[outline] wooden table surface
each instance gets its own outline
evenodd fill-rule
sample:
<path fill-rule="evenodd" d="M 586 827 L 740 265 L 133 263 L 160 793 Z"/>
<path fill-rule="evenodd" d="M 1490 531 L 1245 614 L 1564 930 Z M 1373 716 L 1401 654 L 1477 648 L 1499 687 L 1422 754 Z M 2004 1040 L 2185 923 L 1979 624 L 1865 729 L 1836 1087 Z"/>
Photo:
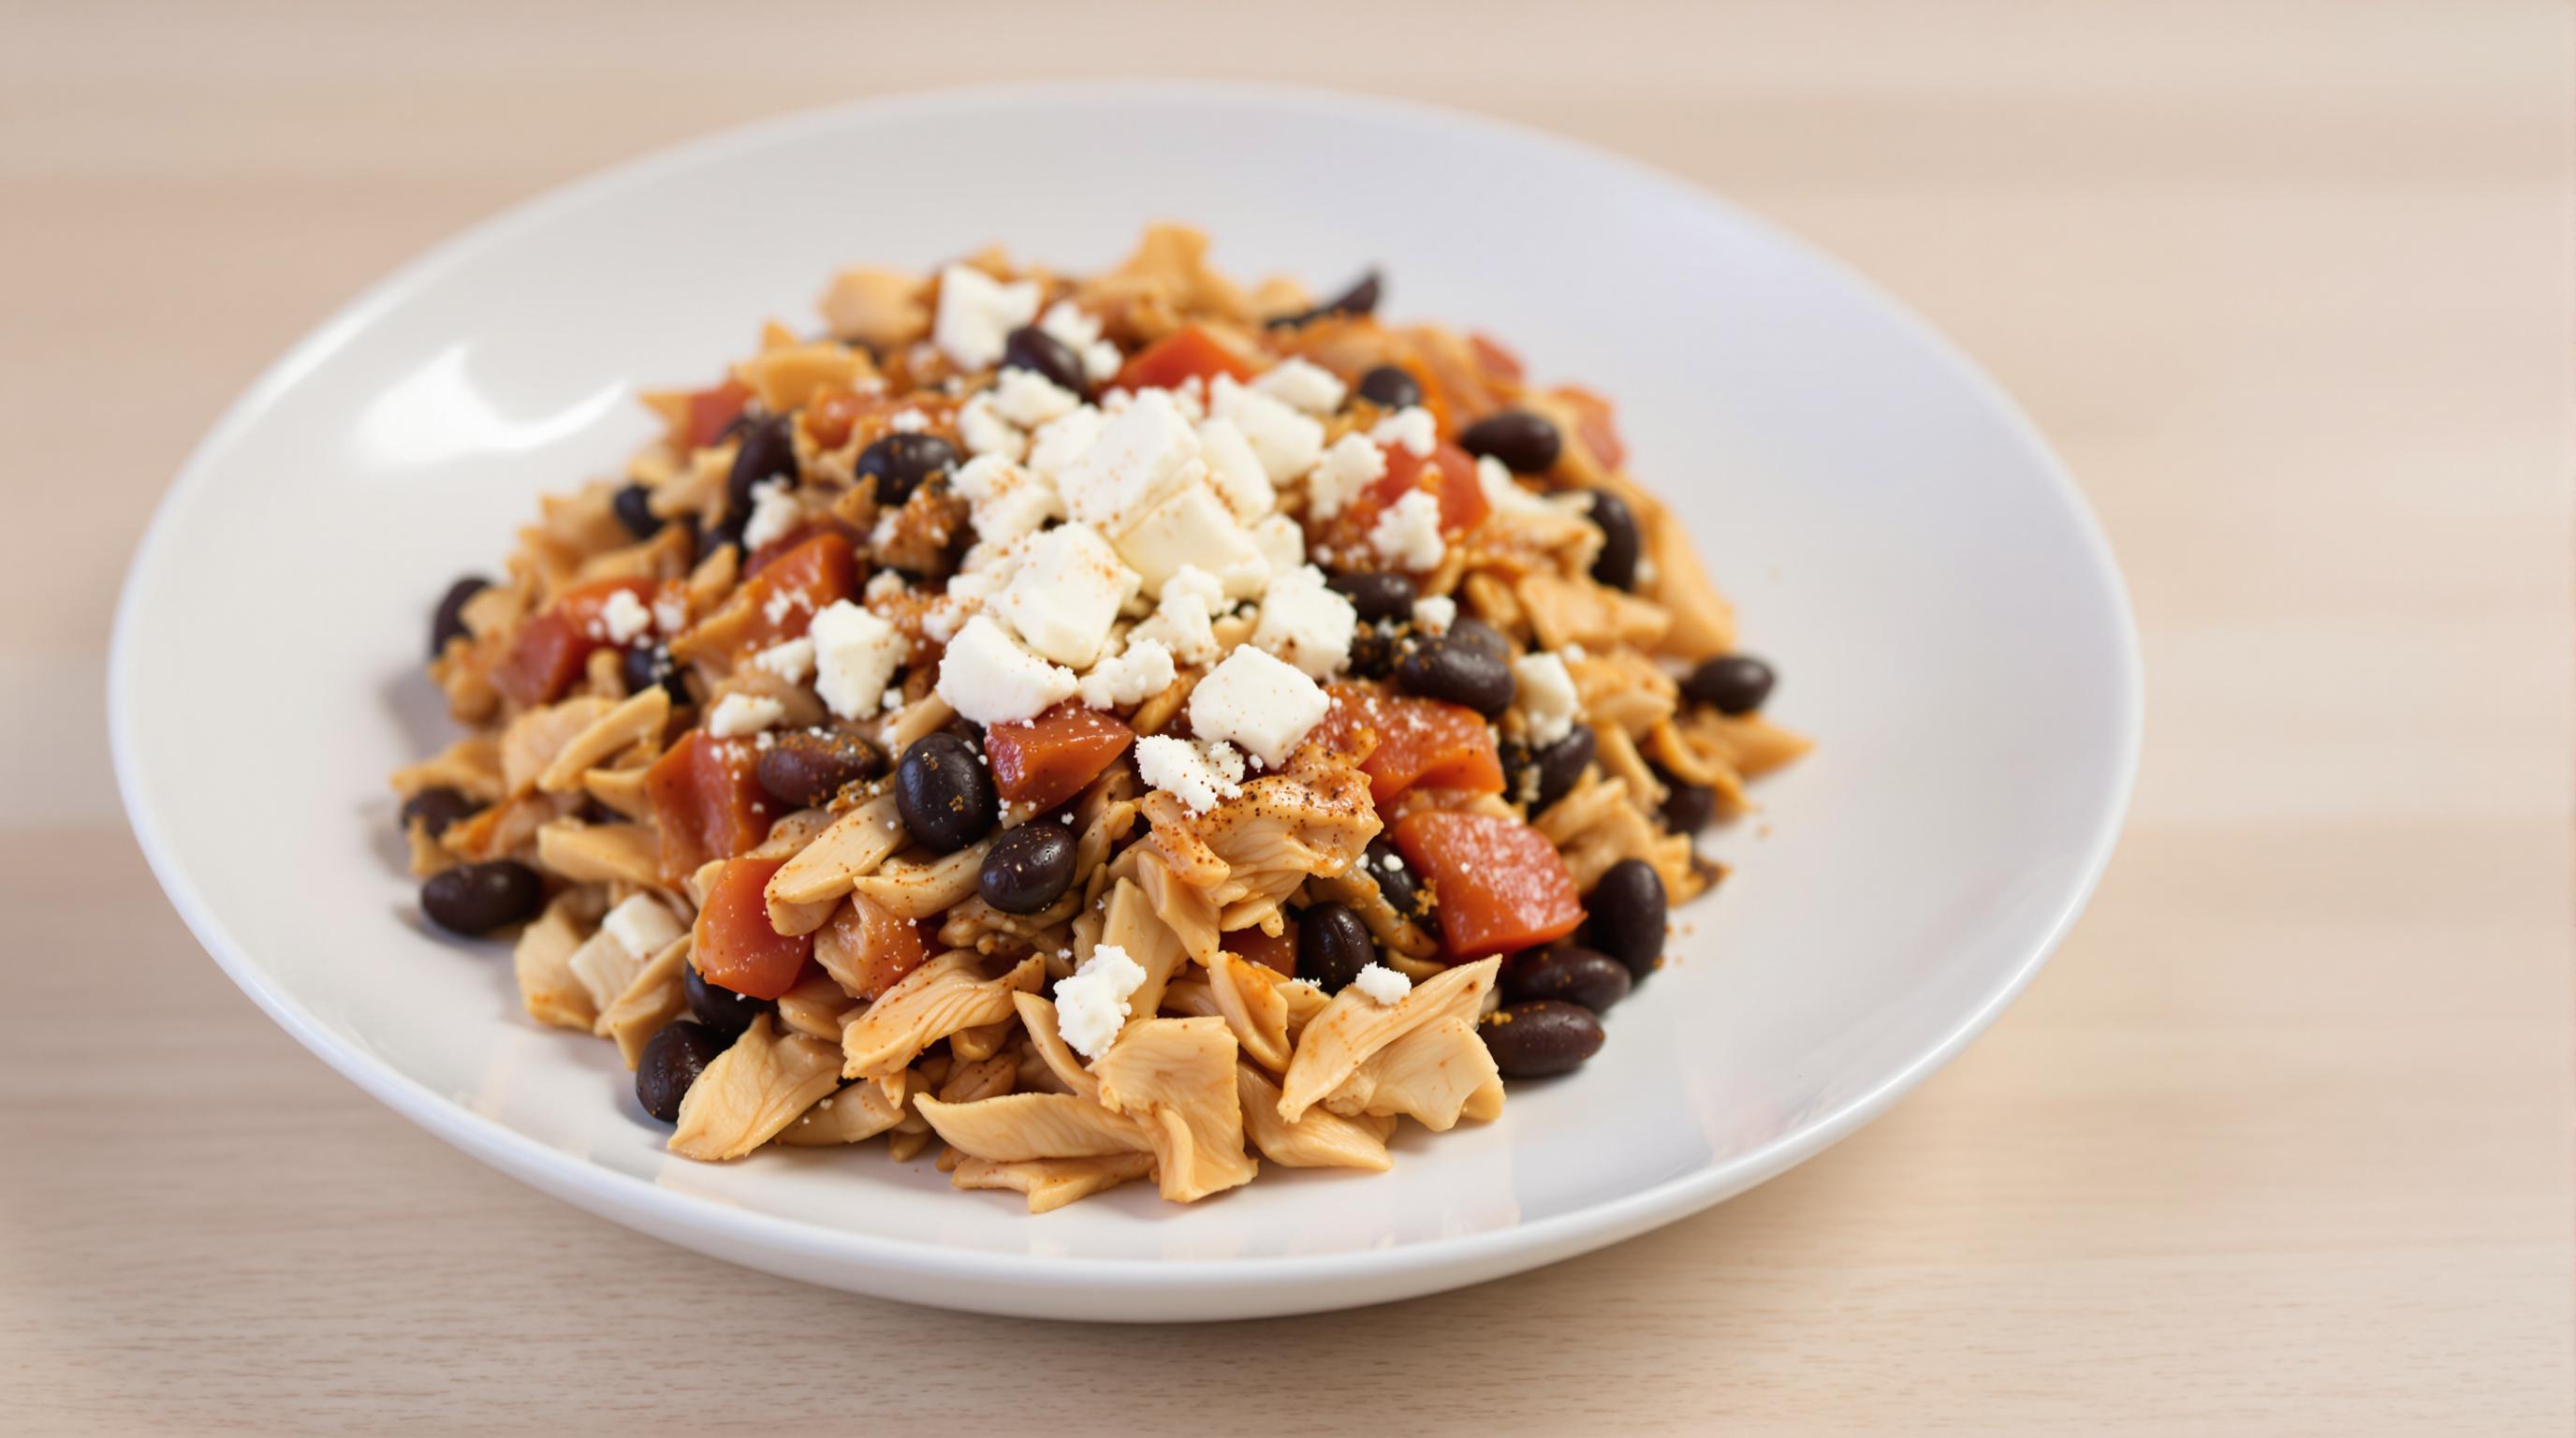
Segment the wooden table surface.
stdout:
<path fill-rule="evenodd" d="M 0 578 L 0 877 L 15 1007 L 0 1059 L 0 1432 L 783 1431 L 803 1422 L 904 1432 L 1270 1427 L 1302 1433 L 1668 1431 L 2568 1432 L 2571 1420 L 2571 942 L 2570 23 L 2555 4 L 1302 5 L 1257 19 L 1202 4 L 551 8 L 453 0 L 432 7 L 0 6 L 0 414 L 13 542 Z M 195 436 L 270 357 L 368 280 L 462 224 L 600 164 L 723 124 L 837 98 L 966 80 L 1146 72 L 1288 79 L 1429 98 L 1555 127 L 1685 174 L 1813 237 L 1931 316 L 2022 398 L 2083 480 L 2125 565 L 2146 636 L 2150 727 L 2133 820 L 2092 910 L 2027 997 L 1962 1059 L 1857 1138 L 1735 1202 L 1600 1254 L 1487 1287 L 1357 1313 L 1176 1331 L 1010 1322 L 902 1308 L 730 1269 L 590 1218 L 449 1150 L 329 1073 L 223 980 L 160 898 L 119 815 L 103 741 L 103 651 L 115 587 L 149 509 Z"/>

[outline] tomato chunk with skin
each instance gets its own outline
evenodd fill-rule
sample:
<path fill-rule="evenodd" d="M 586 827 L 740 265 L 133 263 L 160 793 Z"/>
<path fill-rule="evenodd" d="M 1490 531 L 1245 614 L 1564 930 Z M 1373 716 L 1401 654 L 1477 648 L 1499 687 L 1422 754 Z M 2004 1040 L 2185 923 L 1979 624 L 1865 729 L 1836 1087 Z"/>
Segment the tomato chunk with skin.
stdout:
<path fill-rule="evenodd" d="M 814 615 L 836 600 L 853 598 L 857 591 L 857 561 L 850 540 L 838 530 L 824 530 L 765 563 L 743 586 L 752 619 L 736 647 L 737 657 L 804 634 Z M 789 598 L 783 605 L 775 602 L 783 595 Z"/>
<path fill-rule="evenodd" d="M 1028 721 L 997 723 L 986 728 L 986 752 L 996 789 L 1003 800 L 1044 811 L 1077 795 L 1134 743 L 1134 731 L 1112 715 L 1068 701 Z"/>
<path fill-rule="evenodd" d="M 623 592 L 649 604 L 657 586 L 644 578 L 593 582 L 564 591 L 549 607 L 523 621 L 490 677 L 496 689 L 517 703 L 531 705 L 553 702 L 580 675 L 591 653 L 610 644 L 601 613 L 613 594 Z"/>
<path fill-rule="evenodd" d="M 1293 978 L 1296 974 L 1297 929 L 1294 920 L 1284 922 L 1282 934 L 1274 937 L 1257 928 L 1226 932 L 1221 935 L 1221 948 L 1253 963 L 1262 965 L 1282 975 Z"/>
<path fill-rule="evenodd" d="M 1373 731 L 1376 743 L 1359 764 L 1371 781 L 1373 801 L 1382 810 L 1416 785 L 1488 794 L 1503 792 L 1504 777 L 1492 731 L 1481 717 L 1466 707 L 1435 700 L 1394 694 L 1363 684 L 1330 685 L 1331 706 L 1312 735 L 1343 754 L 1358 752 L 1360 730 Z"/>
<path fill-rule="evenodd" d="M 1428 810 L 1407 815 L 1394 826 L 1394 842 L 1408 864 L 1430 879 L 1439 916 L 1444 958 L 1455 963 L 1536 946 L 1570 935 L 1585 918 L 1571 874 L 1554 844 L 1538 831 L 1515 819 L 1467 812 Z"/>
<path fill-rule="evenodd" d="M 729 379 L 714 388 L 689 394 L 687 402 L 687 441 L 692 448 L 703 448 L 714 444 L 725 429 L 741 416 L 751 397 L 751 389 L 737 380 Z"/>
<path fill-rule="evenodd" d="M 692 962 L 705 981 L 753 998 L 774 1000 L 794 988 L 815 947 L 813 935 L 779 935 L 770 924 L 764 888 L 786 861 L 782 858 L 738 858 L 727 861 L 707 886 L 693 932 Z"/>
<path fill-rule="evenodd" d="M 1402 444 L 1384 445 L 1388 470 L 1368 491 L 1380 510 L 1392 506 L 1407 492 L 1423 485 L 1426 471 L 1441 503 L 1441 530 L 1452 535 L 1481 522 L 1491 510 L 1477 475 L 1474 458 L 1446 440 L 1438 442 L 1430 456 L 1418 456 Z"/>
<path fill-rule="evenodd" d="M 872 1000 L 924 963 L 932 950 L 922 922 L 900 918 L 863 895 L 853 894 L 839 907 L 816 937 L 817 952 L 831 971 L 851 984 L 860 998 Z"/>
<path fill-rule="evenodd" d="M 702 730 L 692 730 L 648 769 L 644 786 L 660 828 L 660 868 L 665 878 L 676 884 L 712 860 L 729 858 L 761 843 L 768 832 L 770 804 L 756 777 L 757 751 L 749 741 L 712 739 Z"/>
<path fill-rule="evenodd" d="M 1199 325 L 1191 325 L 1152 343 L 1127 361 L 1116 376 L 1115 385 L 1135 392 L 1150 388 L 1173 389 L 1194 377 L 1208 383 L 1221 373 L 1240 381 L 1250 378 L 1253 369 Z"/>

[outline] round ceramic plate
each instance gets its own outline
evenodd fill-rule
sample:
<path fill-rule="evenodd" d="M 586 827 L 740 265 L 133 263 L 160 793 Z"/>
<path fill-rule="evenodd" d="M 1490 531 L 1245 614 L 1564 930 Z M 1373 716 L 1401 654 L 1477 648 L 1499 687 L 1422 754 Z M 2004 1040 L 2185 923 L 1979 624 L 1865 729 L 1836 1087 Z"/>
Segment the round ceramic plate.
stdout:
<path fill-rule="evenodd" d="M 395 274 L 298 344 L 229 411 L 180 474 L 127 578 L 110 667 L 114 753 L 130 819 L 179 912 L 236 982 L 297 1039 L 405 1117 L 542 1190 L 677 1244 L 777 1273 L 930 1305 L 1097 1319 L 1231 1318 L 1361 1305 L 1493 1278 L 1605 1245 L 1728 1197 L 1848 1135 L 1961 1049 L 2025 985 L 2076 914 L 2110 850 L 2133 771 L 2141 715 L 2137 646 L 2111 555 L 2070 480 L 2007 398 L 1937 335 L 1828 259 L 1683 184 L 1567 142 L 1447 113 L 1323 95 L 1186 85 L 934 94 L 809 114 L 696 143 L 576 184 L 481 227 Z M 928 1159 L 896 1165 L 879 1144 L 703 1166 L 667 1155 L 610 1046 L 539 1028 L 520 1014 L 505 948 L 444 943 L 419 926 L 384 776 L 452 736 L 421 663 L 428 610 L 454 575 L 493 567 L 541 492 L 610 473 L 654 431 L 637 390 L 707 382 L 770 318 L 807 328 L 826 276 L 854 262 L 923 266 L 997 242 L 1066 270 L 1107 266 L 1160 217 L 1207 228 L 1229 272 L 1300 274 L 1321 290 L 1382 264 L 1392 317 L 1435 318 L 1502 337 L 1544 381 L 1578 380 L 1616 399 L 1637 476 L 1675 503 L 1782 683 L 1771 712 L 1820 740 L 1810 760 L 1760 787 L 1761 814 L 1704 840 L 1735 872 L 1716 895 L 1680 912 L 1667 966 L 1610 1017 L 1606 1050 L 1575 1077 L 1514 1086 L 1502 1120 L 1434 1136 L 1408 1125 L 1389 1175 L 1281 1170 L 1198 1206 L 1166 1206 L 1141 1184 L 1033 1218 L 1012 1193 L 956 1193 Z"/>

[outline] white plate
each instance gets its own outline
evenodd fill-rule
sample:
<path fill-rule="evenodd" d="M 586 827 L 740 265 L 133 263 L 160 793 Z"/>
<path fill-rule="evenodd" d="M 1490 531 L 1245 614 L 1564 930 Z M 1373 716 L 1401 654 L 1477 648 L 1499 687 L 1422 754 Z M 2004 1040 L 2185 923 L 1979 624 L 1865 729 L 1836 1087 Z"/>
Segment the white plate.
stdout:
<path fill-rule="evenodd" d="M 1565 142 L 1440 112 L 1315 94 L 1160 85 L 939 94 L 820 112 L 721 136 L 611 171 L 513 211 L 404 268 L 301 342 L 241 399 L 188 462 L 143 543 L 123 593 L 111 669 L 112 740 L 131 822 L 178 910 L 231 976 L 295 1038 L 398 1111 L 486 1162 L 592 1211 L 699 1251 L 797 1278 L 944 1307 L 1086 1318 L 1199 1320 L 1379 1302 L 1500 1276 L 1617 1241 L 1741 1191 L 1849 1134 L 1958 1051 L 2023 987 L 2078 911 L 2111 846 L 2134 768 L 2141 701 L 2136 643 L 2111 555 L 2070 481 L 2011 403 L 1936 334 L 1831 262 L 1683 184 Z M 861 260 L 923 265 L 997 241 L 1064 268 L 1106 265 L 1155 217 L 1202 223 L 1234 273 L 1295 272 L 1324 287 L 1383 262 L 1394 316 L 1441 318 L 1502 336 L 1545 378 L 1579 379 L 1616 398 L 1638 476 L 1676 502 L 1782 681 L 1773 712 L 1822 741 L 1811 760 L 1761 789 L 1766 814 L 1708 842 L 1737 871 L 1718 895 L 1681 913 L 1671 964 L 1610 1018 L 1607 1049 L 1574 1079 L 1516 1087 L 1499 1124 L 1404 1137 L 1391 1175 L 1266 1171 L 1251 1188 L 1184 1209 L 1138 1185 L 1037 1218 L 1012 1194 L 957 1194 L 927 1161 L 895 1166 L 878 1145 L 702 1166 L 667 1156 L 608 1045 L 537 1028 L 519 1014 L 505 952 L 425 937 L 400 870 L 385 775 L 451 733 L 419 666 L 428 608 L 455 573 L 492 568 L 540 491 L 611 471 L 651 430 L 636 389 L 710 381 L 772 315 L 804 327 L 827 273 Z"/>

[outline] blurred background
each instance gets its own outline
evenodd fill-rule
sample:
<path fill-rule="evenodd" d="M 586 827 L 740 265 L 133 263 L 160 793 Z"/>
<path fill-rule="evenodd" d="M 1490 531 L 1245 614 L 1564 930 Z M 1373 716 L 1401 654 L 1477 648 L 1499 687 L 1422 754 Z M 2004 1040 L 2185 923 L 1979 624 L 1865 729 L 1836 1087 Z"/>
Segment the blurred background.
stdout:
<path fill-rule="evenodd" d="M 16 4 L 0 8 L 0 410 L 16 562 L 0 567 L 0 911 L 12 916 L 17 1025 L 0 1057 L 0 1428 L 12 1432 L 333 1428 L 717 1430 L 853 1418 L 909 1430 L 1037 1417 L 1061 1432 L 1152 1427 L 1248 1406 L 1308 1432 L 1818 1429 L 2565 1432 L 2571 1421 L 2570 601 L 2571 31 L 2561 4 L 2069 3 L 1101 4 Z M 664 1247 L 525 1190 L 411 1128 L 296 1048 L 221 977 L 162 903 L 121 820 L 105 757 L 102 660 L 115 589 L 149 509 L 199 433 L 272 357 L 376 276 L 466 224 L 594 168 L 729 124 L 827 102 L 935 86 L 1147 75 L 1304 84 L 1427 100 L 1562 132 L 1688 177 L 1846 259 L 1953 336 L 2025 404 L 2087 489 L 2125 566 L 2147 643 L 2149 742 L 2129 831 L 2092 911 L 2026 999 L 1960 1061 L 1859 1137 L 1746 1197 L 1640 1240 L 1506 1283 L 1353 1314 L 1181 1332 L 1025 1324 L 908 1310 L 756 1276 Z M 708 203 L 793 212 L 792 196 L 709 194 Z M 1497 178 L 1493 223 L 1533 197 Z"/>

